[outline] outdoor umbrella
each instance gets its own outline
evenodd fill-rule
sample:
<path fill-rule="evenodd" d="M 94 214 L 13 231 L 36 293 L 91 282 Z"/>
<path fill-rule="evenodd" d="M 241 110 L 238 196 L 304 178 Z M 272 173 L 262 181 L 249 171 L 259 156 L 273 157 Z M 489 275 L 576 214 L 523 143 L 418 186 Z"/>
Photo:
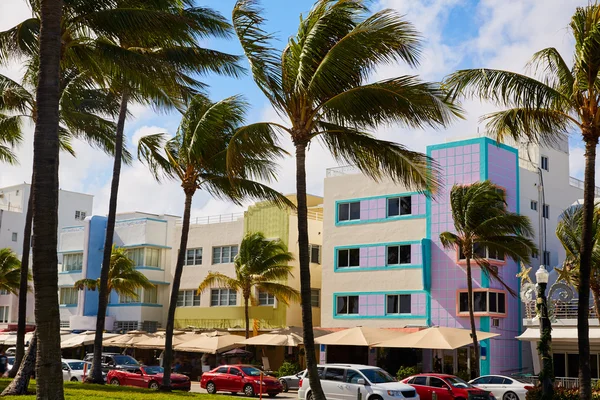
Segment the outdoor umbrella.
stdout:
<path fill-rule="evenodd" d="M 87 331 L 82 333 L 75 335 L 61 342 L 61 349 L 80 347 L 81 346 L 90 345 L 94 343 L 95 335 L 95 331 Z M 113 337 L 119 334 L 105 333 L 103 335 L 104 338 L 108 338 Z"/>
<path fill-rule="evenodd" d="M 236 335 L 226 334 L 218 334 L 204 333 L 191 340 L 178 344 L 173 347 L 178 351 L 198 352 L 214 354 L 229 350 L 236 347 L 241 346 L 238 344 L 240 337 Z"/>
<path fill-rule="evenodd" d="M 165 332 L 158 332 L 157 334 L 142 341 L 133 344 L 132 347 L 136 348 L 151 349 L 164 349 L 165 345 Z M 174 332 L 172 342 L 174 347 L 185 342 L 195 339 L 198 335 L 192 332 L 183 332 Z"/>
<path fill-rule="evenodd" d="M 12 332 L 14 333 L 8 333 L 1 335 L 0 336 L 0 344 L 2 344 L 6 346 L 15 346 L 16 344 L 17 336 L 16 332 Z M 34 332 L 30 332 L 25 334 L 25 343 L 27 343 L 30 341 L 34 334 Z"/>
<path fill-rule="evenodd" d="M 222 356 L 241 357 L 245 357 L 253 355 L 254 354 L 250 352 L 239 348 L 235 348 L 235 349 L 227 351 L 223 353 L 222 352 Z"/>
<path fill-rule="evenodd" d="M 144 331 L 129 331 L 127 333 L 113 337 L 103 340 L 103 346 L 125 347 L 133 347 L 135 344 L 152 338 L 154 335 L 148 333 Z"/>
<path fill-rule="evenodd" d="M 386 329 L 365 327 L 356 327 L 332 333 L 315 339 L 315 342 L 319 344 L 332 345 L 366 346 L 370 346 L 377 343 L 394 338 L 407 335 L 407 333 L 390 330 Z"/>
<path fill-rule="evenodd" d="M 385 340 L 373 345 L 373 347 L 404 348 L 441 349 L 447 350 L 456 349 L 467 345 L 472 344 L 471 331 L 466 329 L 443 327 L 432 327 L 400 337 Z M 477 331 L 477 337 L 479 341 L 499 336 L 499 334 Z"/>
<path fill-rule="evenodd" d="M 247 345 L 278 346 L 286 346 L 295 347 L 303 344 L 302 328 L 296 327 L 286 327 L 253 337 L 239 342 L 240 344 Z M 320 337 L 325 335 L 330 332 L 324 330 L 314 329 L 313 332 L 315 337 Z"/>

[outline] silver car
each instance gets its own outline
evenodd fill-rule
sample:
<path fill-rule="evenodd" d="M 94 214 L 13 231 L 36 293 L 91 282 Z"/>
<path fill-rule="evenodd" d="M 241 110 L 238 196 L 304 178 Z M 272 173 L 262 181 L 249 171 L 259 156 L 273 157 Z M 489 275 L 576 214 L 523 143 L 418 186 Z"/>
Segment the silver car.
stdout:
<path fill-rule="evenodd" d="M 299 383 L 303 376 L 305 371 L 300 371 L 302 372 L 299 372 L 294 375 L 285 376 L 278 378 L 281 383 L 283 387 L 283 392 L 287 392 L 290 390 L 298 390 L 299 388 Z"/>

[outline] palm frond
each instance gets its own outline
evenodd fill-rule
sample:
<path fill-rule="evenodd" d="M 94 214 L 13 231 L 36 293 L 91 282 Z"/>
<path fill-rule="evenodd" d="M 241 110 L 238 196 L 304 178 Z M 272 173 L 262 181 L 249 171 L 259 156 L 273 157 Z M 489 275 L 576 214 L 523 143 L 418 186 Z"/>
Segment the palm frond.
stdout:
<path fill-rule="evenodd" d="M 25 87 L 4 75 L 0 75 L 0 111 L 5 113 L 12 112 L 22 114 L 29 114 L 33 108 L 35 101 L 34 97 Z"/>
<path fill-rule="evenodd" d="M 23 57 L 31 57 L 38 53 L 38 39 L 40 28 L 40 20 L 37 18 L 29 18 L 10 29 L 0 33 L 0 65 L 5 65 Z"/>
<path fill-rule="evenodd" d="M 300 302 L 300 292 L 293 288 L 284 284 L 273 282 L 262 282 L 256 285 L 257 289 L 263 292 L 266 292 L 272 295 L 280 302 L 288 306 L 291 302 Z"/>
<path fill-rule="evenodd" d="M 213 196 L 220 199 L 229 200 L 240 206 L 245 199 L 260 200 L 264 200 L 269 201 L 280 207 L 288 207 L 295 210 L 295 204 L 281 193 L 264 184 L 247 179 L 242 178 L 204 174 L 203 188 Z"/>
<path fill-rule="evenodd" d="M 572 72 L 556 48 L 548 47 L 535 53 L 527 66 L 535 71 L 542 74 L 544 78 L 544 83 L 551 87 L 555 88 L 567 97 L 571 97 L 574 89 L 575 79 Z"/>
<path fill-rule="evenodd" d="M 0 251 L 0 289 L 4 290 L 17 295 L 20 285 L 20 280 L 21 262 L 15 253 L 9 248 L 2 248 Z"/>
<path fill-rule="evenodd" d="M 445 249 L 456 249 L 461 247 L 461 241 L 460 237 L 455 234 L 451 232 L 444 232 L 440 234 L 440 241 Z"/>
<path fill-rule="evenodd" d="M 159 181 L 164 177 L 170 179 L 174 179 L 180 173 L 170 162 L 166 156 L 161 153 L 167 141 L 168 136 L 164 133 L 158 133 L 141 137 L 138 143 L 138 159 L 147 164 L 147 165 L 157 181 Z"/>
<path fill-rule="evenodd" d="M 197 293 L 200 294 L 207 289 L 214 286 L 219 287 L 223 287 L 234 290 L 240 290 L 242 287 L 241 282 L 235 279 L 221 273 L 210 271 L 201 283 L 198 288 Z"/>

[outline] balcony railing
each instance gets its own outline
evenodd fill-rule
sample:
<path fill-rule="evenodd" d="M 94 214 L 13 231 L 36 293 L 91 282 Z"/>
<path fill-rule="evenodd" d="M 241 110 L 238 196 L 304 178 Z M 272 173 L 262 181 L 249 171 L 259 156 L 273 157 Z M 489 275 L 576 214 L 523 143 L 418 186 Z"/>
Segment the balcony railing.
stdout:
<path fill-rule="evenodd" d="M 336 167 L 332 168 L 328 168 L 326 171 L 326 177 L 334 177 L 353 174 L 357 174 L 361 171 L 356 167 L 352 165 L 347 165 L 345 166 Z"/>
<path fill-rule="evenodd" d="M 22 212 L 23 210 L 21 206 L 8 203 L 9 204 L 0 204 L 0 210 L 2 210 L 14 212 Z"/>
<path fill-rule="evenodd" d="M 577 314 L 578 300 L 574 299 L 569 301 L 554 301 L 554 311 L 553 316 L 557 319 L 577 319 Z M 536 307 L 535 301 L 530 301 L 532 302 L 526 303 L 526 316 L 529 320 L 536 316 Z M 588 318 L 596 319 L 597 317 L 594 307 L 589 307 L 589 314 Z"/>
<path fill-rule="evenodd" d="M 243 219 L 244 215 L 243 211 L 238 213 L 222 214 L 221 215 L 205 216 L 193 218 L 190 219 L 190 225 L 202 225 L 222 223 L 226 223 L 233 222 Z M 180 219 L 175 225 L 182 225 L 182 221 Z"/>
<path fill-rule="evenodd" d="M 579 387 L 579 378 L 565 377 L 556 377 L 555 379 L 554 386 L 558 388 L 562 388 L 571 389 Z M 535 386 L 539 383 L 539 379 L 536 377 L 532 377 L 528 379 L 530 379 Z M 593 388 L 598 381 L 598 379 L 592 379 L 592 386 Z"/>
<path fill-rule="evenodd" d="M 581 180 L 573 177 L 570 177 L 569 180 L 570 185 L 579 189 L 584 190 L 584 181 Z M 595 197 L 600 197 L 600 187 L 596 187 L 595 192 Z"/>
<path fill-rule="evenodd" d="M 320 211 L 320 212 L 309 210 L 308 209 L 307 215 L 308 219 L 318 221 L 323 221 L 323 212 Z M 297 212 L 293 210 L 292 215 L 297 215 Z"/>

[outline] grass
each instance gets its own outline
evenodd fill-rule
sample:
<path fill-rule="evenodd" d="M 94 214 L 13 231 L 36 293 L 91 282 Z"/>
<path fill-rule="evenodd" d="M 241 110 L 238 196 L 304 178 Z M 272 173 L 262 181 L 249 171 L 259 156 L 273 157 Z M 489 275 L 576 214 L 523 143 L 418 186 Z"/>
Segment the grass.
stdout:
<path fill-rule="evenodd" d="M 212 395 L 200 393 L 175 392 L 167 393 L 152 391 L 148 389 L 127 387 L 121 387 L 106 385 L 97 385 L 85 384 L 74 382 L 64 382 L 65 394 L 65 399 L 73 400 L 94 399 L 121 400 L 146 400 L 150 398 L 153 400 L 164 400 L 185 399 L 194 398 L 204 400 L 239 400 L 239 397 L 235 397 L 222 395 Z M 30 400 L 36 399 L 34 391 L 36 382 L 32 380 L 29 387 L 30 395 L 15 397 L 19 399 Z M 10 383 L 11 379 L 0 379 L 0 393 Z"/>

